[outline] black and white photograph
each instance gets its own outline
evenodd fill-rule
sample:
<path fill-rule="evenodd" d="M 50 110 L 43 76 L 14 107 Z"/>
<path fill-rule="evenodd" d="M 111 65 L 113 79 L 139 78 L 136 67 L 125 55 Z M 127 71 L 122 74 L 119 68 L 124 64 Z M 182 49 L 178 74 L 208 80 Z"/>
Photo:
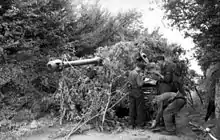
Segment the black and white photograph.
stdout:
<path fill-rule="evenodd" d="M 220 0 L 0 0 L 0 140 L 220 140 Z"/>

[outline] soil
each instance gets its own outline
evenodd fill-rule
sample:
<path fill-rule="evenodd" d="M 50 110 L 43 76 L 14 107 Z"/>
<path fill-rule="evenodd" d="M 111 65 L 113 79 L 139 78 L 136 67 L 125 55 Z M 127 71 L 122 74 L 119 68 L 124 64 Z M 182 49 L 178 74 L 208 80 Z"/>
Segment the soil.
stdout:
<path fill-rule="evenodd" d="M 70 140 L 104 140 L 102 139 L 109 140 L 195 140 L 199 137 L 204 140 L 208 139 L 198 133 L 193 132 L 188 123 L 190 121 L 194 122 L 202 126 L 207 127 L 213 125 L 214 125 L 214 120 L 212 121 L 204 122 L 204 116 L 206 112 L 203 105 L 202 105 L 197 102 L 195 105 L 196 110 L 191 109 L 193 108 L 187 107 L 183 108 L 179 114 L 178 114 L 176 119 L 178 136 L 171 136 L 163 135 L 159 133 L 153 133 L 148 130 L 144 130 L 138 129 L 134 130 L 128 129 L 127 128 L 123 130 L 115 130 L 115 132 L 111 133 L 106 133 L 98 132 L 92 129 L 90 129 L 90 130 L 80 134 L 76 134 L 70 137 Z M 66 124 L 66 126 L 55 125 L 51 125 L 53 119 L 49 118 L 44 118 L 46 119 L 39 121 L 41 120 L 34 121 L 30 124 L 28 128 L 22 128 L 27 130 L 30 129 L 38 127 L 39 126 L 35 125 L 43 122 L 47 122 L 44 126 L 39 129 L 35 130 L 35 128 L 31 133 L 29 130 L 29 133 L 25 133 L 22 138 L 19 138 L 19 140 L 49 140 L 53 139 L 60 140 L 64 140 L 64 137 L 66 134 L 58 138 L 53 136 L 56 135 L 60 132 L 58 131 L 64 129 L 68 127 L 70 131 L 74 124 Z M 16 140 L 16 137 L 12 138 L 10 136 L 6 137 L 1 137 L 5 140 L 10 140 L 14 139 Z M 57 120 L 54 121 L 58 122 Z"/>
<path fill-rule="evenodd" d="M 177 130 L 179 134 L 178 136 L 171 136 L 163 135 L 159 133 L 153 133 L 148 130 L 135 129 L 137 130 L 126 129 L 121 132 L 117 132 L 117 131 L 110 134 L 108 133 L 104 133 L 98 132 L 94 130 L 90 130 L 82 134 L 74 135 L 69 139 L 72 140 L 104 140 L 102 139 L 109 140 L 194 140 L 198 138 L 188 125 L 188 122 L 191 121 L 199 123 L 201 125 L 206 126 L 211 124 L 211 120 L 207 123 L 206 124 L 203 120 L 204 116 L 199 110 L 195 111 L 191 109 L 185 107 L 177 117 Z M 58 126 L 53 126 L 55 127 L 50 127 L 42 129 L 39 131 L 31 134 L 31 135 L 21 138 L 23 140 L 49 140 L 54 139 L 50 137 L 59 131 L 58 130 L 62 127 Z M 57 140 L 64 140 L 64 137 L 59 137 L 61 138 L 57 138 Z"/>

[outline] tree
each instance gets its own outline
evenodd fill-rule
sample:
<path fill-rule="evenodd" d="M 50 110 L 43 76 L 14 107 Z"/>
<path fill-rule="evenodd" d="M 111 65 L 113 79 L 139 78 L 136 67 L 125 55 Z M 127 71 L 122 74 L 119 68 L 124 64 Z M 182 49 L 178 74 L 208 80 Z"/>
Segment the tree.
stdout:
<path fill-rule="evenodd" d="M 199 63 L 204 71 L 208 68 L 210 64 L 214 63 L 219 61 L 219 37 L 220 37 L 218 32 L 220 25 L 219 18 L 220 20 L 220 3 L 214 0 L 210 1 L 205 0 L 191 0 L 193 1 L 187 0 L 188 1 L 180 0 L 179 0 L 177 1 L 166 2 L 164 6 L 166 10 L 167 14 L 167 18 L 171 20 L 171 26 L 174 26 L 185 32 L 186 37 L 189 36 L 193 38 L 196 45 L 196 50 L 195 57 L 198 59 Z"/>

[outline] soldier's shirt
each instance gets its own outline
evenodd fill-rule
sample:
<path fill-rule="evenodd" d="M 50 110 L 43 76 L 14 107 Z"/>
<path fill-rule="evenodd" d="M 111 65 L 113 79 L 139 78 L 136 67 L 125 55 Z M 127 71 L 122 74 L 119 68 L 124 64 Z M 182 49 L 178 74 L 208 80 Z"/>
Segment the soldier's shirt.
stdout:
<path fill-rule="evenodd" d="M 166 60 L 164 67 L 163 65 L 161 69 L 162 73 L 162 74 L 171 73 L 172 73 L 176 66 L 173 62 L 167 61 Z"/>
<path fill-rule="evenodd" d="M 140 94 L 141 90 L 140 87 L 143 86 L 144 82 L 143 78 L 136 70 L 132 70 L 132 72 L 131 70 L 128 77 L 129 83 L 130 83 L 132 87 L 131 88 L 130 95 L 135 97 L 139 97 L 141 93 Z"/>

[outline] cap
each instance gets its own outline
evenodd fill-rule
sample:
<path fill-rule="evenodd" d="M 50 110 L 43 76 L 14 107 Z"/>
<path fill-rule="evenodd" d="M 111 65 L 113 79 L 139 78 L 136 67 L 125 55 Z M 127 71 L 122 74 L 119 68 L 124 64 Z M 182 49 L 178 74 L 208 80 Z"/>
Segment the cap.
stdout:
<path fill-rule="evenodd" d="M 146 54 L 142 52 L 140 52 L 135 55 L 135 59 L 138 61 L 143 61 L 147 63 L 149 63 L 149 59 L 148 59 Z"/>
<path fill-rule="evenodd" d="M 149 63 L 149 59 L 148 59 L 146 54 L 142 52 L 140 52 L 140 55 L 143 60 L 147 63 Z"/>

